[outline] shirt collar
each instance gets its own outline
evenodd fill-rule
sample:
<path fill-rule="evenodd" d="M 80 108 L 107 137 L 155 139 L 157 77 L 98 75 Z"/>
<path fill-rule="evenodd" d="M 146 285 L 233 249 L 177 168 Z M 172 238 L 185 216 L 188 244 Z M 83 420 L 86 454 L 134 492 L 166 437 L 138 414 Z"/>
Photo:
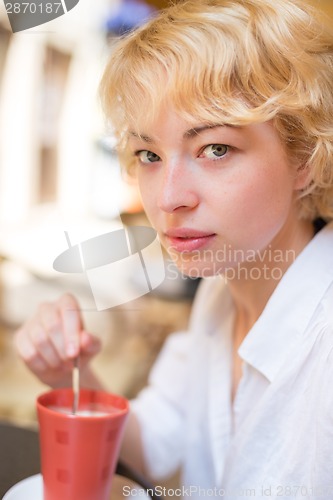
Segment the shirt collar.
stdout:
<path fill-rule="evenodd" d="M 258 370 L 270 381 L 274 379 L 291 349 L 305 330 L 320 301 L 333 280 L 333 223 L 330 223 L 318 233 L 298 256 L 282 278 L 267 304 L 263 312 L 244 340 L 238 351 L 241 358 Z"/>

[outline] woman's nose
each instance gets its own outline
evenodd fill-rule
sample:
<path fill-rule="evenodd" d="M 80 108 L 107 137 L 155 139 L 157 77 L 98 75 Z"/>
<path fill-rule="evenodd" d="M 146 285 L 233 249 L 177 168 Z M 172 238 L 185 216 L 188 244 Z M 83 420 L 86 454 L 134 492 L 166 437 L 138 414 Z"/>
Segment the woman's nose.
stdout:
<path fill-rule="evenodd" d="M 164 165 L 158 199 L 158 205 L 161 210 L 168 213 L 172 213 L 177 210 L 190 210 L 196 207 L 199 202 L 199 195 L 195 186 L 194 178 L 189 169 L 184 164 L 178 163 L 176 164 Z"/>

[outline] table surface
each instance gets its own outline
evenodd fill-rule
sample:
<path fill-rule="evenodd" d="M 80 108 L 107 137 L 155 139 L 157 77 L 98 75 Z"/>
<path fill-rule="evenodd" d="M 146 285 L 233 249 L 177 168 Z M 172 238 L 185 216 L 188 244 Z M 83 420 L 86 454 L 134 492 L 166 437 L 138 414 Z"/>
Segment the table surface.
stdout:
<path fill-rule="evenodd" d="M 38 433 L 36 431 L 19 427 L 4 422 L 0 424 L 0 441 L 1 445 L 0 450 L 0 497 L 1 499 L 9 488 L 21 480 L 40 472 L 40 463 Z"/>
<path fill-rule="evenodd" d="M 20 481 L 36 474 L 40 473 L 39 439 L 37 431 L 12 425 L 6 422 L 0 422 L 0 499 L 2 499 L 6 492 L 14 485 Z M 112 487 L 112 499 L 115 500 L 125 498 L 123 490 L 124 485 L 128 485 L 132 488 L 136 486 L 141 489 L 142 487 L 126 477 L 117 475 Z"/>

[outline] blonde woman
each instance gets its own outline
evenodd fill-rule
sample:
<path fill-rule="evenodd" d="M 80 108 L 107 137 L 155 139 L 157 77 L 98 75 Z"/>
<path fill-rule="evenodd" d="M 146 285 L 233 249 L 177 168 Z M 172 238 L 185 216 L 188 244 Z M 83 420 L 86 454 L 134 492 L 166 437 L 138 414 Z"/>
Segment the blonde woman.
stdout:
<path fill-rule="evenodd" d="M 169 7 L 144 26 L 119 40 L 114 46 L 100 87 L 104 110 L 111 121 L 119 142 L 119 158 L 138 179 L 144 208 L 162 243 L 185 275 L 204 277 L 195 300 L 189 331 L 170 336 L 153 369 L 148 386 L 134 401 L 121 456 L 157 481 L 182 468 L 183 497 L 221 496 L 228 499 L 249 497 L 333 499 L 333 254 L 333 34 L 316 12 L 300 0 L 189 0 Z M 35 374 L 52 386 L 69 383 L 68 360 L 80 351 L 85 362 L 85 385 L 99 386 L 87 363 L 99 348 L 96 338 L 85 332 L 78 314 L 71 326 L 66 323 L 64 311 L 77 305 L 73 297 L 64 296 L 55 304 L 42 305 L 37 315 L 17 332 L 16 341 L 20 355 Z"/>

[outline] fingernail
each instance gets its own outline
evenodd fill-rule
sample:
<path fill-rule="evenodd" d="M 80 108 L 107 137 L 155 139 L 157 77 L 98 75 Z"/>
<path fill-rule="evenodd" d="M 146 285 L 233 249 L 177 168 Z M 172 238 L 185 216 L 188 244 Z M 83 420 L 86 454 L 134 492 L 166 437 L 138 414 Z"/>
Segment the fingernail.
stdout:
<path fill-rule="evenodd" d="M 77 348 L 76 344 L 72 343 L 69 343 L 66 348 L 66 352 L 68 357 L 75 357 L 77 354 Z"/>

